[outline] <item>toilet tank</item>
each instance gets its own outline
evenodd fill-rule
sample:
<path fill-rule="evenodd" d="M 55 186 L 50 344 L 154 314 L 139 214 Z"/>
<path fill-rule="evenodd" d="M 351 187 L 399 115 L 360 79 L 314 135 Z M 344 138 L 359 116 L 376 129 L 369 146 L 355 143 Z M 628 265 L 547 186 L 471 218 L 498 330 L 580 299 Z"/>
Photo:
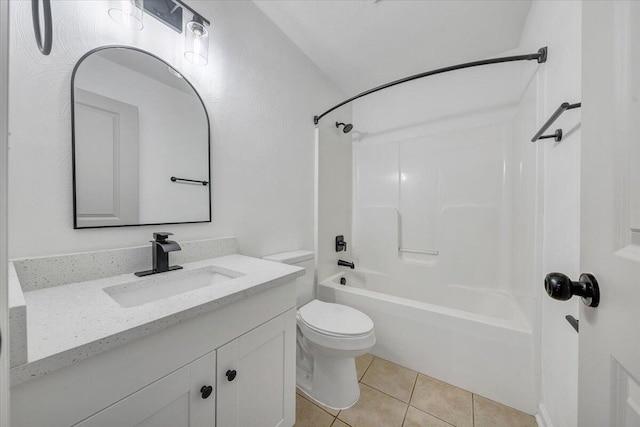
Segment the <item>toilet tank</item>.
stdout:
<path fill-rule="evenodd" d="M 263 259 L 271 261 L 279 262 L 306 268 L 305 275 L 296 279 L 297 289 L 297 306 L 299 307 L 315 299 L 315 264 L 314 251 L 296 250 L 264 256 Z"/>

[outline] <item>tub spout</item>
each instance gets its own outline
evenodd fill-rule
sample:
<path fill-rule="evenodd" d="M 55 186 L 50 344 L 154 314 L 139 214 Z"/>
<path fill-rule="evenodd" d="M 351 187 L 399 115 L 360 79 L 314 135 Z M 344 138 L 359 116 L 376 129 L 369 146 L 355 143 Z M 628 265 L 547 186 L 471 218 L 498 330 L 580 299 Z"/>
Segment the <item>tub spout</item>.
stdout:
<path fill-rule="evenodd" d="M 336 263 L 340 266 L 350 267 L 351 269 L 355 269 L 355 264 L 352 262 L 350 262 L 342 260 L 338 260 L 338 263 Z"/>

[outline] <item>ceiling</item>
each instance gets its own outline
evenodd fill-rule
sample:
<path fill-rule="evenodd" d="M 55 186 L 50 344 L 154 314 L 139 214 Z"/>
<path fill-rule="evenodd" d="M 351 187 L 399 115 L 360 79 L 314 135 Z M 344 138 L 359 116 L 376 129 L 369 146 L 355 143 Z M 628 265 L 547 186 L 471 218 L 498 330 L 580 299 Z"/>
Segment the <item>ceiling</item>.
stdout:
<path fill-rule="evenodd" d="M 393 80 L 439 67 L 491 57 L 518 47 L 532 0 L 305 0 L 274 0 L 266 1 L 254 0 L 255 4 L 349 96 Z"/>

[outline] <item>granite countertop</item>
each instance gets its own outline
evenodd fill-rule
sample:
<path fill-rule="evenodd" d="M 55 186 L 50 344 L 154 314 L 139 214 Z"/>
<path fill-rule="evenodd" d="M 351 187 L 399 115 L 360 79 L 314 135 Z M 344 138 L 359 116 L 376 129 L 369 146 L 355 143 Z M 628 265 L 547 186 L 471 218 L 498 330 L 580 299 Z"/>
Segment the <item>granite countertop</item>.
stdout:
<path fill-rule="evenodd" d="M 181 264 L 185 269 L 139 278 L 132 273 L 34 290 L 24 292 L 27 310 L 27 340 L 28 362 L 11 368 L 11 384 L 15 385 L 56 370 L 105 351 L 130 342 L 173 325 L 289 281 L 304 274 L 304 269 L 236 254 L 211 259 Z M 134 286 L 138 282 L 151 280 L 164 281 L 191 274 L 194 270 L 213 265 L 216 271 L 233 277 L 229 280 L 137 306 L 124 308 L 105 292 L 106 288 L 126 282 Z"/>

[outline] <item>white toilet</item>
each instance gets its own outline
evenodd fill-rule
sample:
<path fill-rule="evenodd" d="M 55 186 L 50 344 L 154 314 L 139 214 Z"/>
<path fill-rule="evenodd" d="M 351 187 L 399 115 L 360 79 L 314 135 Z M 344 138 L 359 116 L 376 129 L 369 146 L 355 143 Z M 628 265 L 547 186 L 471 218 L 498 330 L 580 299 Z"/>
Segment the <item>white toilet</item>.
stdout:
<path fill-rule="evenodd" d="M 293 251 L 264 257 L 264 259 L 300 266 L 307 269 L 305 276 L 298 280 L 297 345 L 297 373 L 296 378 L 297 386 L 312 399 L 328 407 L 336 409 L 346 409 L 357 402 L 360 395 L 354 357 L 368 353 L 376 341 L 373 322 L 367 315 L 353 308 L 344 305 L 324 302 L 313 298 L 315 294 L 314 275 L 314 253 L 307 251 Z"/>

